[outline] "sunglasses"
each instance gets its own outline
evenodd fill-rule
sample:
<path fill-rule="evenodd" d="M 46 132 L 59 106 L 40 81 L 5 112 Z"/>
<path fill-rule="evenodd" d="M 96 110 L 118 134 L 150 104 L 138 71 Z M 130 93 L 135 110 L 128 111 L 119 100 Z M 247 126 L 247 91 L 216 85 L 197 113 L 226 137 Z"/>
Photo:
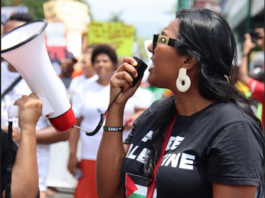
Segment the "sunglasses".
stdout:
<path fill-rule="evenodd" d="M 184 43 L 185 45 L 185 43 L 177 39 L 173 39 L 159 34 L 154 34 L 153 37 L 153 47 L 152 51 L 154 54 L 154 51 L 158 43 L 160 44 L 167 45 L 172 47 L 176 47 L 183 46 Z"/>

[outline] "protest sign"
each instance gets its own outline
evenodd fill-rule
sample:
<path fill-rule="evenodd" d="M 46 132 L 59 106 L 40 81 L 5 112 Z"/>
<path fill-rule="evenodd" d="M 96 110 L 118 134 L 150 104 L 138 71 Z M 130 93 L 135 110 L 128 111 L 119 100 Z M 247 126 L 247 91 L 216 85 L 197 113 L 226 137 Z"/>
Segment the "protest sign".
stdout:
<path fill-rule="evenodd" d="M 87 30 L 88 8 L 88 6 L 84 3 L 72 0 L 52 0 L 47 2 L 43 3 L 43 7 L 45 18 L 48 22 L 50 22 L 63 21 L 65 25 L 66 37 L 67 45 L 67 49 L 74 54 L 75 58 L 81 54 L 82 46 L 82 36 Z"/>
<path fill-rule="evenodd" d="M 49 22 L 47 27 L 45 31 L 45 35 L 46 47 L 50 58 L 52 62 L 58 62 L 62 59 L 67 58 L 67 44 L 66 39 L 65 24 L 62 22 Z"/>
<path fill-rule="evenodd" d="M 104 44 L 108 44 L 112 45 L 115 49 L 118 56 L 132 56 L 132 49 L 134 38 L 135 31 L 134 27 L 121 23 L 114 22 L 106 23 L 102 23 L 93 21 L 89 23 L 88 38 L 88 43 L 89 45 Z"/>

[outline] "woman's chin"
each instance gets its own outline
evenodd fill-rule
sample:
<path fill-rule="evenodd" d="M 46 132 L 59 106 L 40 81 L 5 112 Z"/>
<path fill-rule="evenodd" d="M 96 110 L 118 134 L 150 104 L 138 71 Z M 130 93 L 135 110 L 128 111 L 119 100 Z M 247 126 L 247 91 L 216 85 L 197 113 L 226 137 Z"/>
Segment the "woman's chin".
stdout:
<path fill-rule="evenodd" d="M 149 84 L 152 86 L 155 86 L 155 82 L 152 77 L 151 78 L 149 74 L 148 80 L 147 78 Z"/>

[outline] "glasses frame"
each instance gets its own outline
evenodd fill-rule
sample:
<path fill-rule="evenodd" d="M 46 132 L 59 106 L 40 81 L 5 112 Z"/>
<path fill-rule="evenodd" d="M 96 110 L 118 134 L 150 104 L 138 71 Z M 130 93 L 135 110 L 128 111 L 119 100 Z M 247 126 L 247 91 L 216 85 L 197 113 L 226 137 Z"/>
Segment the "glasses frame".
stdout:
<path fill-rule="evenodd" d="M 164 45 L 170 46 L 173 47 L 177 47 L 185 45 L 186 44 L 178 39 L 173 39 L 163 35 L 157 34 L 153 34 L 153 42 L 152 51 L 154 55 L 154 51 L 158 43 Z"/>

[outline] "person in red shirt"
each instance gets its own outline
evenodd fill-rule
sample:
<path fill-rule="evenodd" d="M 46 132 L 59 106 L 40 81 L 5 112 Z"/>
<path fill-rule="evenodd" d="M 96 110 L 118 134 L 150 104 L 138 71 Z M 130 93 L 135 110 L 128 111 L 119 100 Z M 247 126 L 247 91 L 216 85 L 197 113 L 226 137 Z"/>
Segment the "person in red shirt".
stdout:
<path fill-rule="evenodd" d="M 252 42 L 251 37 L 249 33 L 245 34 L 245 41 L 243 47 L 243 53 L 241 66 L 239 68 L 238 79 L 246 85 L 248 86 L 252 94 L 252 98 L 257 100 L 262 103 L 262 122 L 263 132 L 264 130 L 264 62 L 262 67 L 263 77 L 261 81 L 259 81 L 255 79 L 250 77 L 248 70 L 248 61 L 249 55 L 252 50 L 256 45 L 257 44 L 262 50 L 264 53 L 264 28 L 256 28 L 255 31 L 259 33 L 259 37 L 256 44 Z"/>

